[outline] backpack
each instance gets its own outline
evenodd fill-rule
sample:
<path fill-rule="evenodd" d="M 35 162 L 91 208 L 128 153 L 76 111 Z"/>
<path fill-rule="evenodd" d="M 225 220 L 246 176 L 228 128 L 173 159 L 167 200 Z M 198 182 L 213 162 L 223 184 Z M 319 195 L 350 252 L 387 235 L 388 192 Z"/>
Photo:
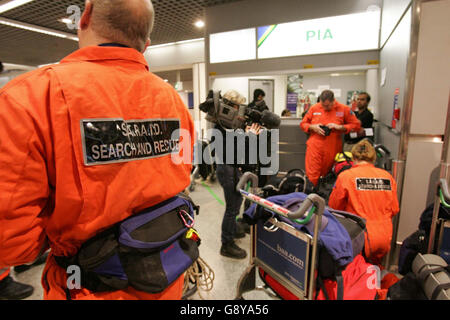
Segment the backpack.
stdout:
<path fill-rule="evenodd" d="M 323 177 L 320 177 L 318 183 L 316 192 L 323 198 L 327 201 L 332 191 L 338 176 L 342 172 L 351 168 L 352 168 L 353 164 L 351 153 L 347 152 L 337 153 L 335 157 L 335 162 L 331 170 L 328 174 Z"/>
<path fill-rule="evenodd" d="M 388 297 L 392 300 L 450 300 L 450 267 L 444 259 L 437 255 L 431 254 L 423 254 L 417 254 L 412 263 L 412 271 L 408 272 L 401 280 L 389 288 L 388 293 Z"/>
<path fill-rule="evenodd" d="M 276 177 L 278 176 L 271 177 L 266 185 L 262 189 L 262 197 L 266 198 L 271 196 L 282 195 L 291 193 L 296 192 L 301 192 L 307 194 L 311 193 L 314 187 L 308 179 L 303 169 L 291 169 L 282 177 Z"/>
<path fill-rule="evenodd" d="M 412 271 L 412 262 L 419 253 L 423 254 L 427 252 L 432 218 L 434 209 L 434 202 L 425 209 L 421 215 L 420 222 L 417 230 L 405 239 L 402 244 L 399 253 L 398 268 L 400 274 L 405 275 Z M 438 218 L 448 220 L 450 219 L 450 211 L 441 204 L 440 205 Z M 437 226 L 435 239 L 436 245 L 439 238 L 439 229 Z"/>

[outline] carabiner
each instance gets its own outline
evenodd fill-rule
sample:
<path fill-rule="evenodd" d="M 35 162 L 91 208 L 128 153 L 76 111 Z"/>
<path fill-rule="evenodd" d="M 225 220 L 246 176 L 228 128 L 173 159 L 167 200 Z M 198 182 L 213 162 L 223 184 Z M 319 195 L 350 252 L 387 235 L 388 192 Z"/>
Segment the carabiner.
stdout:
<path fill-rule="evenodd" d="M 195 222 L 193 218 L 184 210 L 180 210 L 179 213 L 182 220 L 184 224 L 187 228 L 192 228 L 194 226 L 194 222 Z M 190 223 L 187 222 L 184 216 L 185 215 L 186 215 L 190 221 Z"/>

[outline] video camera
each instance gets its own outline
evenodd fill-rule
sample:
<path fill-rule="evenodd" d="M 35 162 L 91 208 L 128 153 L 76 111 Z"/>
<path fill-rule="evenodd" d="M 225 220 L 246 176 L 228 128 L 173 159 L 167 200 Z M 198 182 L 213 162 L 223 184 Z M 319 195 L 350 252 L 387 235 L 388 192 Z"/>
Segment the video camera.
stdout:
<path fill-rule="evenodd" d="M 274 129 L 279 128 L 281 120 L 279 116 L 267 110 L 261 112 L 255 108 L 250 108 L 246 105 L 241 105 L 237 108 L 235 108 L 235 104 L 230 101 L 223 99 L 219 91 L 214 91 L 210 90 L 207 97 L 207 100 L 199 105 L 200 110 L 207 113 L 206 120 L 218 124 L 227 129 L 242 129 L 246 126 L 256 123 L 268 129 Z"/>

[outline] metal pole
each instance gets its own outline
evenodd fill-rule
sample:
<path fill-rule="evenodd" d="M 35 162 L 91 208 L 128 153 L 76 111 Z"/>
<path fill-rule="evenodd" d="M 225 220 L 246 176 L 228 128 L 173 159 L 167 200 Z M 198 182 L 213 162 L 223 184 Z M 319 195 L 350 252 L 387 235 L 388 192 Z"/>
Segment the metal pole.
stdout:
<path fill-rule="evenodd" d="M 388 271 L 393 262 L 397 244 L 397 240 L 399 225 L 400 216 L 401 212 L 399 212 L 392 220 L 393 230 L 391 242 L 391 248 L 388 254 L 387 258 L 385 262 L 385 267 Z M 392 174 L 397 184 L 397 196 L 400 202 L 401 198 L 401 194 L 403 187 L 404 176 L 405 170 L 405 161 L 401 160 L 393 160 L 393 169 Z"/>
<path fill-rule="evenodd" d="M 309 280 L 309 289 L 308 300 L 314 300 L 315 282 L 315 277 L 317 268 L 318 256 L 318 247 L 317 249 L 318 244 L 319 232 L 322 220 L 322 218 L 325 208 L 325 200 L 316 194 L 310 194 L 310 198 L 317 207 L 317 211 L 315 219 L 314 232 L 313 242 L 312 249 L 312 256 Z"/>
<path fill-rule="evenodd" d="M 448 105 L 446 126 L 444 138 L 444 141 L 441 158 L 440 175 L 440 179 L 444 178 L 448 183 L 450 180 L 450 152 L 449 148 L 450 140 L 450 118 L 449 120 L 450 112 L 450 94 L 449 99 Z M 440 207 L 439 191 L 438 182 L 435 187 L 435 197 L 433 213 L 432 222 L 430 229 L 430 234 L 427 252 L 431 254 L 436 249 L 434 245 L 436 234 L 436 229 L 438 218 L 439 211 Z"/>
<path fill-rule="evenodd" d="M 411 19 L 410 46 L 406 74 L 406 83 L 404 97 L 404 103 L 400 122 L 401 126 L 400 140 L 398 154 L 398 159 L 393 161 L 393 177 L 395 178 L 397 185 L 397 191 L 399 203 L 401 207 L 403 188 L 403 184 L 409 143 L 411 122 L 416 72 L 417 62 L 417 55 L 419 38 L 420 20 L 421 5 L 423 0 L 414 0 L 411 5 Z M 391 244 L 391 249 L 387 258 L 385 267 L 389 269 L 396 248 L 399 224 L 400 220 L 400 212 L 393 220 L 393 234 Z"/>

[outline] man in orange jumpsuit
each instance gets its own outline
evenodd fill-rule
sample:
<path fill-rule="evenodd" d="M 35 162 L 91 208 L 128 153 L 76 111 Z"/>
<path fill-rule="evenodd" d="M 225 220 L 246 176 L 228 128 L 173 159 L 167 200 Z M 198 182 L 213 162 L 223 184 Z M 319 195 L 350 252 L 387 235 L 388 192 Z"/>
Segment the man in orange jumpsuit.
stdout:
<path fill-rule="evenodd" d="M 150 294 L 130 287 L 118 291 L 94 293 L 84 288 L 70 290 L 70 296 L 66 295 L 68 273 L 56 263 L 54 256 L 73 257 L 85 241 L 107 228 L 146 208 L 157 204 L 182 192 L 190 183 L 191 162 L 174 162 L 173 155 L 192 156 L 194 129 L 192 118 L 177 92 L 168 84 L 150 72 L 143 53 L 150 42 L 149 38 L 154 20 L 154 12 L 151 0 L 118 0 L 113 2 L 102 0 L 87 0 L 78 31 L 80 49 L 63 59 L 59 64 L 41 68 L 14 79 L 0 91 L 0 172 L 0 269 L 34 261 L 40 254 L 51 248 L 42 277 L 45 299 L 181 299 L 184 278 L 182 276 L 159 294 Z"/>
<path fill-rule="evenodd" d="M 307 144 L 305 163 L 306 174 L 309 180 L 317 187 L 319 178 L 326 175 L 332 168 L 336 154 L 342 152 L 342 134 L 352 131 L 359 131 L 361 124 L 349 107 L 335 101 L 333 92 L 329 90 L 324 90 L 320 96 L 320 102 L 314 105 L 310 108 L 300 124 L 300 128 L 305 132 L 310 134 Z"/>
<path fill-rule="evenodd" d="M 358 215 L 366 219 L 367 232 L 365 246 L 365 255 L 369 262 L 376 264 L 381 264 L 381 260 L 390 249 L 390 245 L 392 236 L 392 217 L 399 212 L 399 205 L 397 197 L 397 190 L 396 183 L 392 176 L 386 171 L 374 166 L 376 159 L 376 152 L 370 142 L 366 140 L 362 140 L 352 148 L 352 152 L 354 163 L 353 167 L 340 173 L 329 199 L 329 207 L 339 210 L 350 212 Z"/>

